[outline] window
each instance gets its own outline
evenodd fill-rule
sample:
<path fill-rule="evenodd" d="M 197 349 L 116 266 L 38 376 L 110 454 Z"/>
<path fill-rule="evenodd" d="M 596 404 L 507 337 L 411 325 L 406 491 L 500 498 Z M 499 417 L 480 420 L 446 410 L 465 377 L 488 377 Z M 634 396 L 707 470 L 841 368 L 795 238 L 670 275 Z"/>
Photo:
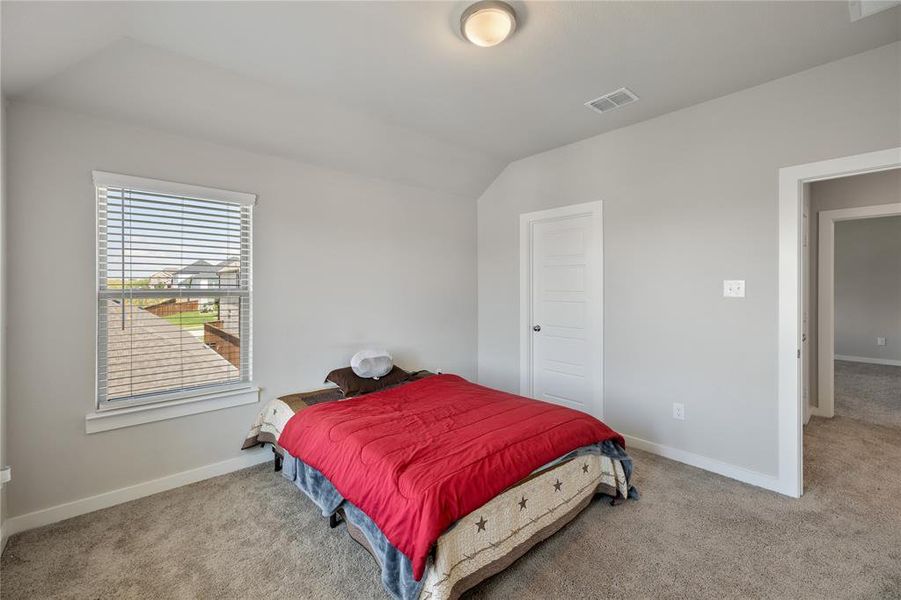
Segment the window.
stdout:
<path fill-rule="evenodd" d="M 97 401 L 99 410 L 186 398 L 220 389 L 238 388 L 251 382 L 251 218 L 254 195 L 112 174 L 96 172 L 98 256 L 97 283 L 98 317 Z"/>

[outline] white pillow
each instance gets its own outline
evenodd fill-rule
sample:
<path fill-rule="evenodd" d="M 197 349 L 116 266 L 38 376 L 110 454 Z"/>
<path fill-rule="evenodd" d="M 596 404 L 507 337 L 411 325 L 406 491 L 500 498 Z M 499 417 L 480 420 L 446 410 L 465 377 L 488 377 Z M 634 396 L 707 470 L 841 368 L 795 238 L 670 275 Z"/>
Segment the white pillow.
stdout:
<path fill-rule="evenodd" d="M 377 379 L 387 374 L 392 370 L 393 364 L 392 356 L 386 350 L 362 350 L 354 355 L 351 360 L 351 368 L 356 375 L 363 378 L 370 378 Z"/>

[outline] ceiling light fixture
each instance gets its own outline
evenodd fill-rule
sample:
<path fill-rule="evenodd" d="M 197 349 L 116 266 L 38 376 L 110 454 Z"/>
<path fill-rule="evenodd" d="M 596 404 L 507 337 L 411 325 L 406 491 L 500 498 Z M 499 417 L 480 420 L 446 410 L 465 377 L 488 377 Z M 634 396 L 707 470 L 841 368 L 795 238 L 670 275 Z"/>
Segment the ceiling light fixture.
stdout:
<path fill-rule="evenodd" d="M 501 43 L 513 33 L 516 27 L 516 17 L 513 8 L 505 2 L 497 0 L 483 0 L 468 7 L 461 16 L 461 31 L 464 38 L 476 45 L 482 47 L 490 47 Z"/>

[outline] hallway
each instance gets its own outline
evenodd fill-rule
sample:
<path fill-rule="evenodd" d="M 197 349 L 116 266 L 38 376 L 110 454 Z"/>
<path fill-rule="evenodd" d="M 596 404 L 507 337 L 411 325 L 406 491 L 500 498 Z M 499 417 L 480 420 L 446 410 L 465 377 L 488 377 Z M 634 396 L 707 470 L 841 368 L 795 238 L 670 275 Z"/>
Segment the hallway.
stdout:
<path fill-rule="evenodd" d="M 901 427 L 901 367 L 844 361 L 835 362 L 835 415 L 841 416 L 879 425 L 888 425 Z"/>

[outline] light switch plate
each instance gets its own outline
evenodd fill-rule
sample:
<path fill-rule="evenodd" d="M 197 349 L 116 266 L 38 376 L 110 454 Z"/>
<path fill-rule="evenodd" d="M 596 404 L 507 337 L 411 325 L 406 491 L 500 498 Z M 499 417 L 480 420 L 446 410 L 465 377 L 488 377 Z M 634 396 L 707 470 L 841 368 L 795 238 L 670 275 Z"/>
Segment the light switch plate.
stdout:
<path fill-rule="evenodd" d="M 723 284 L 723 296 L 727 298 L 745 298 L 745 280 L 724 280 Z"/>
<path fill-rule="evenodd" d="M 877 342 L 877 346 L 886 346 L 886 338 L 884 337 L 878 337 L 876 338 Z"/>

